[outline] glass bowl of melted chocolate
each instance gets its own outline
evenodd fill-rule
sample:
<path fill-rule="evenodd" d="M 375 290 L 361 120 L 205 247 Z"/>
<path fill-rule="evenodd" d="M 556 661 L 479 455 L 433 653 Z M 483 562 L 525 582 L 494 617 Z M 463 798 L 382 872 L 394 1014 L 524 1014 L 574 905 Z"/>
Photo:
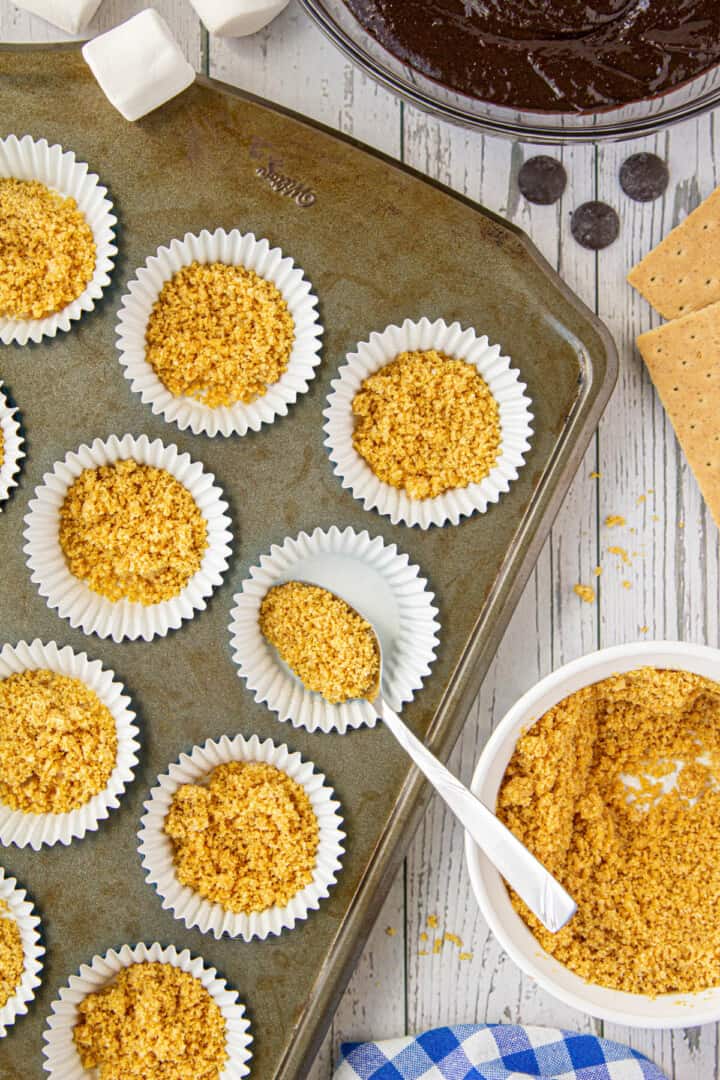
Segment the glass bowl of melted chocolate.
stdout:
<path fill-rule="evenodd" d="M 417 106 L 468 126 L 543 141 L 569 142 L 574 140 L 629 137 L 646 133 L 720 105 L 720 0 L 302 0 L 303 4 L 327 35 L 372 77 Z"/>

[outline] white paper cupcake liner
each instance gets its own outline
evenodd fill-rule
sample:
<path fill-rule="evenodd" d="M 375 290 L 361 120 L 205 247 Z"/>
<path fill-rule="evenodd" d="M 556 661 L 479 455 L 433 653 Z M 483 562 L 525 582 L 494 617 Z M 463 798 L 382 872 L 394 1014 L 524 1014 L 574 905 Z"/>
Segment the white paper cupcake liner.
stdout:
<path fill-rule="evenodd" d="M 64 196 L 72 196 L 93 232 L 96 248 L 95 268 L 91 279 L 82 293 L 62 310 L 42 318 L 21 320 L 0 316 L 0 341 L 5 344 L 16 343 L 24 346 L 29 340 L 36 343 L 47 337 L 53 338 L 59 330 L 69 331 L 71 322 L 80 318 L 83 313 L 92 310 L 109 282 L 117 250 L 114 242 L 117 219 L 112 212 L 112 204 L 107 197 L 107 189 L 100 185 L 98 176 L 90 172 L 87 164 L 76 161 L 73 151 L 64 151 L 60 145 L 49 145 L 46 139 L 35 140 L 28 134 L 19 139 L 14 134 L 0 140 L 0 177 L 11 177 L 21 180 L 37 180 Z"/>
<path fill-rule="evenodd" d="M 50 608 L 54 609 L 74 627 L 117 642 L 163 636 L 206 607 L 206 600 L 220 583 L 228 565 L 232 537 L 226 503 L 213 475 L 172 444 L 165 446 L 159 439 L 151 442 L 145 434 L 137 438 L 126 434 L 122 439 L 112 435 L 106 442 L 99 439 L 70 453 L 45 476 L 29 505 L 24 536 L 27 542 L 24 549 L 34 582 Z M 93 591 L 68 569 L 59 541 L 59 513 L 69 488 L 84 469 L 111 464 L 124 459 L 133 459 L 140 463 L 165 469 L 184 485 L 193 497 L 207 524 L 207 546 L 200 568 L 179 595 L 150 606 L 124 599 L 114 602 Z"/>
<path fill-rule="evenodd" d="M 344 851 L 345 834 L 341 828 L 343 822 L 333 790 L 325 782 L 325 777 L 297 752 L 291 752 L 286 745 L 276 746 L 271 739 L 261 741 L 256 734 L 247 739 L 239 734 L 231 739 L 225 736 L 218 740 L 208 740 L 170 766 L 168 772 L 160 776 L 147 801 L 139 835 L 139 849 L 148 882 L 155 887 L 162 900 L 162 908 L 169 910 L 189 928 L 197 927 L 201 932 L 211 932 L 217 940 L 224 934 L 247 941 L 257 938 L 262 940 L 292 928 L 319 907 L 336 881 Z M 318 821 L 320 839 L 312 882 L 295 895 L 285 907 L 275 906 L 265 911 L 248 914 L 230 912 L 219 903 L 209 901 L 192 889 L 179 883 L 174 868 L 172 842 L 164 831 L 164 824 L 174 794 L 182 784 L 203 782 L 218 765 L 234 761 L 261 762 L 273 765 L 304 787 Z"/>
<path fill-rule="evenodd" d="M 3 435 L 2 456 L 2 461 L 0 465 L 0 504 L 6 500 L 11 489 L 17 485 L 16 477 L 20 468 L 20 461 L 25 455 L 23 448 L 24 441 L 20 433 L 20 429 L 17 419 L 17 410 L 10 407 L 2 389 L 3 383 L 0 379 L 0 429 Z M 3 507 L 0 505 L 0 514 Z"/>
<path fill-rule="evenodd" d="M 417 566 L 410 564 L 408 556 L 365 531 L 357 533 L 350 527 L 341 532 L 335 525 L 328 532 L 318 528 L 310 535 L 304 532 L 273 547 L 250 572 L 235 600 L 230 626 L 233 657 L 256 700 L 277 713 L 279 719 L 310 730 L 345 732 L 349 727 L 374 726 L 378 719 L 370 703 L 360 699 L 332 705 L 319 694 L 305 688 L 262 634 L 259 625 L 259 609 L 264 596 L 272 586 L 292 579 L 319 585 L 343 598 L 372 624 L 379 637 L 383 654 L 383 690 L 386 700 L 397 712 L 421 687 L 437 652 L 439 626 L 434 598 Z"/>
<path fill-rule="evenodd" d="M 156 942 L 152 944 L 125 945 L 118 951 L 112 949 L 102 956 L 96 955 L 89 964 L 82 964 L 77 975 L 71 976 L 67 985 L 60 990 L 58 998 L 53 1002 L 44 1037 L 44 1068 L 54 1080 L 95 1080 L 96 1070 L 84 1070 L 73 1039 L 73 1031 L 78 1021 L 78 1005 L 88 994 L 99 991 L 115 980 L 121 970 L 134 964 L 155 962 L 170 964 L 192 975 L 200 981 L 219 1007 L 226 1023 L 226 1046 L 228 1058 L 220 1080 L 237 1080 L 248 1075 L 251 1037 L 244 1005 L 239 1002 L 237 992 L 229 988 L 225 980 L 219 977 L 215 968 L 206 966 L 201 958 L 193 956 L 187 948 L 179 952 L 172 946 L 164 948 Z"/>
<path fill-rule="evenodd" d="M 9 1027 L 13 1025 L 17 1018 L 28 1013 L 28 1006 L 41 982 L 40 975 L 43 966 L 42 958 L 46 952 L 40 941 L 40 920 L 35 911 L 33 904 L 28 900 L 26 892 L 18 886 L 15 878 L 6 876 L 4 868 L 0 865 L 0 898 L 7 903 L 10 915 L 19 927 L 24 957 L 24 966 L 20 981 L 14 993 L 0 1009 L 0 1038 L 5 1036 Z"/>
<path fill-rule="evenodd" d="M 500 345 L 490 345 L 486 336 L 478 337 L 473 329 L 464 329 L 456 322 L 449 325 L 440 319 L 432 323 L 425 317 L 418 322 L 406 319 L 401 326 L 392 325 L 357 345 L 357 352 L 349 354 L 332 386 L 326 410 L 325 439 L 335 473 L 364 507 L 388 516 L 394 524 L 403 523 L 425 529 L 433 525 L 458 524 L 463 517 L 486 511 L 489 505 L 497 502 L 517 477 L 530 445 L 532 414 L 529 409 L 531 401 L 524 393 L 526 387 L 519 379 L 519 372 L 511 368 L 509 358 L 501 355 Z M 446 492 L 433 498 L 412 499 L 405 491 L 380 481 L 353 446 L 355 422 L 351 403 L 364 380 L 404 351 L 435 349 L 475 365 L 498 403 L 502 436 L 499 456 L 489 474 L 480 482 Z"/>
<path fill-rule="evenodd" d="M 58 843 L 69 845 L 73 839 L 80 839 L 89 831 L 97 830 L 100 822 L 108 817 L 111 810 L 116 809 L 127 785 L 132 781 L 138 760 L 138 729 L 134 722 L 136 714 L 129 709 L 130 701 L 121 683 L 115 680 L 114 671 L 104 668 L 99 660 L 89 660 L 85 653 L 76 653 L 69 647 L 59 648 L 55 642 L 44 643 L 37 639 L 30 643 L 22 641 L 15 646 L 5 645 L 0 652 L 0 680 L 27 670 L 47 669 L 80 680 L 93 691 L 108 709 L 115 720 L 117 736 L 117 759 L 106 788 L 77 809 L 63 813 L 30 813 L 12 809 L 0 801 L 0 844 L 31 848 L 35 850 Z"/>
<path fill-rule="evenodd" d="M 318 319 L 317 300 L 301 270 L 278 248 L 271 248 L 266 239 L 257 240 L 253 234 L 217 229 L 213 234 L 204 229 L 199 235 L 187 233 L 182 241 L 176 239 L 159 249 L 138 271 L 122 301 L 117 328 L 121 364 L 134 392 L 139 393 L 143 402 L 151 405 L 153 412 L 185 429 L 213 436 L 245 435 L 248 430 L 258 431 L 262 425 L 286 414 L 299 395 L 305 393 L 319 363 L 322 329 Z M 189 396 L 174 396 L 164 385 L 146 359 L 145 333 L 150 314 L 164 284 L 182 268 L 196 261 L 202 263 L 220 262 L 244 267 L 273 282 L 281 293 L 295 322 L 295 338 L 287 370 L 264 394 L 249 404 L 239 402 L 229 406 L 211 407 Z"/>

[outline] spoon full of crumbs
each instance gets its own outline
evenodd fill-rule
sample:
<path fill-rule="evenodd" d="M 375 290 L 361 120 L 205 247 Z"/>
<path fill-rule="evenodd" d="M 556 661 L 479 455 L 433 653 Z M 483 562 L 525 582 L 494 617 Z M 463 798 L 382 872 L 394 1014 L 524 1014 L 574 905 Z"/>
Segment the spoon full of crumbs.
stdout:
<path fill-rule="evenodd" d="M 455 776 L 446 768 L 390 707 L 383 694 L 383 653 L 379 637 L 373 625 L 344 599 L 326 588 L 295 580 L 270 588 L 260 608 L 261 631 L 308 689 L 314 690 L 333 703 L 353 699 L 365 699 L 438 793 L 448 807 L 507 882 L 548 930 L 555 934 L 576 914 L 577 906 L 565 889 L 506 826 Z M 335 630 L 345 617 L 345 649 L 337 647 L 343 636 L 334 631 L 331 643 L 326 636 L 330 619 Z M 353 665 L 353 650 L 361 661 Z M 338 677 L 344 672 L 348 673 L 344 681 Z"/>

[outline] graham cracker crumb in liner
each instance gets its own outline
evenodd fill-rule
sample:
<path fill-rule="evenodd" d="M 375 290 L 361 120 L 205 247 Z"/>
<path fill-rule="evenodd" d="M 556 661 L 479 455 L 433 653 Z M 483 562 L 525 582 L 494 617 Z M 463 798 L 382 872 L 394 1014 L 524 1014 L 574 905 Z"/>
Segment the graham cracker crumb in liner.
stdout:
<path fill-rule="evenodd" d="M 123 598 L 147 605 L 155 604 L 178 595 L 199 569 L 207 546 L 207 525 L 191 493 L 166 470 L 125 459 L 111 465 L 85 469 L 69 488 L 60 512 L 59 539 L 69 570 L 93 590 L 114 602 Z"/>
<path fill-rule="evenodd" d="M 413 499 L 432 498 L 447 491 L 478 483 L 490 473 L 500 453 L 501 433 L 498 404 L 474 364 L 432 350 L 403 352 L 365 380 L 351 403 L 356 420 L 352 444 L 381 481 L 404 490 Z"/>
<path fill-rule="evenodd" d="M 63 196 L 37 181 L 0 178 L 0 315 L 22 320 L 38 319 L 61 310 L 83 293 L 95 270 L 96 247 L 92 231 L 73 198 Z"/>
<path fill-rule="evenodd" d="M 93 691 L 81 681 L 49 670 L 40 669 L 25 671 L 0 680 L 0 800 L 12 809 L 28 813 L 63 814 L 82 806 L 105 788 L 116 764 L 117 748 L 117 730 L 112 714 Z"/>
<path fill-rule="evenodd" d="M 0 898 L 0 1010 L 16 992 L 22 977 L 25 961 L 20 929 L 6 901 Z"/>
<path fill-rule="evenodd" d="M 77 1006 L 78 1020 L 73 1031 L 73 1038 L 85 1070 L 97 1069 L 99 1080 L 195 1080 L 219 1080 L 227 1060 L 226 1025 L 219 1006 L 197 978 L 169 963 L 134 963 L 122 970 L 110 985 L 85 997 Z"/>
<path fill-rule="evenodd" d="M 312 881 L 319 841 L 319 824 L 307 794 L 301 785 L 274 766 L 265 763 L 236 761 L 216 766 L 206 784 L 184 784 L 174 795 L 165 823 L 165 831 L 172 841 L 176 874 L 179 881 L 210 901 L 236 913 L 262 912 L 274 906 L 285 907 L 293 896 Z"/>

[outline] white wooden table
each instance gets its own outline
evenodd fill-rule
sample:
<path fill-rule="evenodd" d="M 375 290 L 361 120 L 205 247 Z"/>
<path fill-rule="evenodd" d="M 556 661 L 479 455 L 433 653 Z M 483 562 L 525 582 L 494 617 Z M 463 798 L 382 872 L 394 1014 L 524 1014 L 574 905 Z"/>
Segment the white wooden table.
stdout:
<path fill-rule="evenodd" d="M 643 638 L 686 639 L 719 645 L 718 535 L 634 347 L 633 336 L 652 325 L 654 316 L 624 282 L 627 269 L 720 182 L 716 160 L 717 119 L 713 114 L 635 143 L 548 150 L 563 160 L 569 175 L 568 190 L 559 205 L 534 208 L 519 195 L 515 181 L 520 164 L 538 149 L 457 129 L 404 105 L 363 76 L 324 39 L 294 2 L 268 29 L 249 39 L 224 40 L 207 36 L 187 0 L 154 0 L 197 69 L 293 108 L 379 148 L 468 195 L 522 227 L 570 285 L 609 326 L 621 354 L 619 384 L 518 607 L 452 759 L 452 765 L 467 781 L 491 727 L 526 688 L 553 668 L 597 647 Z M 499 948 L 477 910 L 465 870 L 462 831 L 436 800 L 428 811 L 336 1015 L 331 1032 L 313 1070 L 311 1080 L 329 1080 L 341 1040 L 386 1037 L 442 1024 L 477 1020 L 542 1023 L 601 1032 L 644 1051 L 677 1080 L 710 1080 L 720 1077 L 720 1031 L 714 1025 L 661 1034 L 595 1022 L 540 991 Z M 617 180 L 619 165 L 631 151 L 652 150 L 670 162 L 671 184 L 665 199 L 641 206 L 622 196 Z M 598 255 L 578 247 L 569 231 L 571 209 L 590 198 L 604 199 L 619 209 L 622 225 L 620 240 Z M 0 41 L 59 40 L 63 33 L 0 0 Z M 140 0 L 104 0 L 91 29 L 105 29 L 147 5 Z M 434 955 L 428 915 L 463 941 L 462 951 L 450 942 Z M 588 606 L 572 592 L 576 582 L 596 585 L 598 602 Z M 603 523 L 608 514 L 624 514 L 628 527 L 609 532 Z M 633 553 L 628 567 L 606 549 L 614 543 Z M 427 930 L 430 946 L 419 938 Z"/>

